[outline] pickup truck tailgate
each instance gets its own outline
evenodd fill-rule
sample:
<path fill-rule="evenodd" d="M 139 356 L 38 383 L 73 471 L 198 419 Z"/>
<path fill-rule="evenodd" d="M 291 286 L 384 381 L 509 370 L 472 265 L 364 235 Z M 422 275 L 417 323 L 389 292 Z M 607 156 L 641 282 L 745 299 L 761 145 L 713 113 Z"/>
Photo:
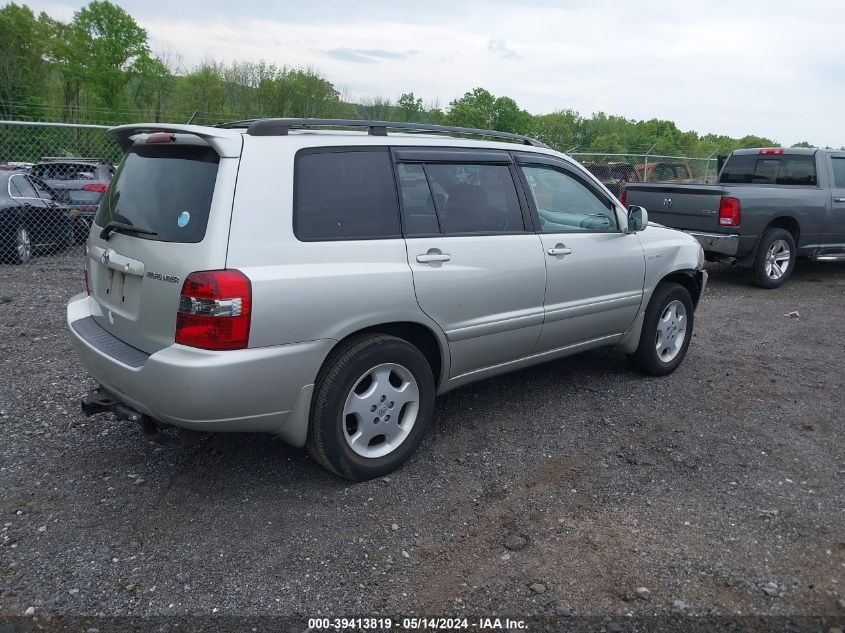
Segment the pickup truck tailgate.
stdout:
<path fill-rule="evenodd" d="M 626 189 L 628 205 L 637 205 L 646 208 L 650 220 L 674 228 L 685 230 L 714 232 L 719 230 L 718 215 L 723 188 L 719 186 L 695 185 L 663 185 L 629 184 Z"/>

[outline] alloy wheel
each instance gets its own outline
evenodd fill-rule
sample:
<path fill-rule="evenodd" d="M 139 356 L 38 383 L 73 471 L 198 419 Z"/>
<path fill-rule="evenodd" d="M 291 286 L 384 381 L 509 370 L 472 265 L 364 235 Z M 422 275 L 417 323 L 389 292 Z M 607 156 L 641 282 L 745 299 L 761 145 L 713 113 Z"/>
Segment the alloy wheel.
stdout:
<path fill-rule="evenodd" d="M 400 364 L 388 363 L 376 366 L 369 370 L 357 380 L 347 397 L 343 411 L 343 435 L 348 445 L 357 455 L 367 458 L 383 457 L 398 448 L 408 436 L 417 419 L 420 405 L 419 387 L 412 373 Z"/>
<path fill-rule="evenodd" d="M 686 308 L 683 302 L 679 300 L 674 300 L 667 304 L 657 323 L 657 329 L 655 343 L 657 354 L 662 362 L 669 363 L 678 355 L 683 346 L 687 328 L 687 315 Z"/>

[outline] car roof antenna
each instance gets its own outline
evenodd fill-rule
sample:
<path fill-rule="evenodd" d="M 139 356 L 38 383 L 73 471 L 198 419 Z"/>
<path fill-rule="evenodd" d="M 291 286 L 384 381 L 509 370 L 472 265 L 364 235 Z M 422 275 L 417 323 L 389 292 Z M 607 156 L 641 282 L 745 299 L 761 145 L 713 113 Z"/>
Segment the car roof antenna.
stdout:
<path fill-rule="evenodd" d="M 188 119 L 186 125 L 190 125 L 194 119 L 198 112 L 198 109 L 194 111 Z"/>

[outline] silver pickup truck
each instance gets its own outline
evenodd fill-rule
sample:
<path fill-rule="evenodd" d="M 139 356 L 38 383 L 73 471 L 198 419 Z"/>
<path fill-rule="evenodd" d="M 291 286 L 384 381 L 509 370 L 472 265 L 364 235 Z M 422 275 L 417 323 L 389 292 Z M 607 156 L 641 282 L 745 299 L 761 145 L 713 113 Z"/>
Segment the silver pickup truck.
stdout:
<path fill-rule="evenodd" d="M 765 288 L 776 288 L 789 279 L 797 256 L 818 260 L 845 260 L 845 151 L 792 148 L 737 149 L 727 158 L 715 185 L 696 185 L 633 183 L 626 187 L 622 204 L 647 208 L 650 219 L 666 226 L 683 230 L 697 238 L 710 261 L 722 261 L 746 267 L 750 282 Z"/>

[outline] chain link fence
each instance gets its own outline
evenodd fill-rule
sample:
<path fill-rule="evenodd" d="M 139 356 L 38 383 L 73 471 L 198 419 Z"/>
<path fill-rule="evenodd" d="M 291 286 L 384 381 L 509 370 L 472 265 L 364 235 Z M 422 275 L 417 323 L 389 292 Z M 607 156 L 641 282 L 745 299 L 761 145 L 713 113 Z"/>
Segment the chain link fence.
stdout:
<path fill-rule="evenodd" d="M 716 157 L 699 158 L 644 154 L 620 153 L 598 153 L 572 152 L 568 155 L 578 161 L 604 184 L 614 195 L 619 196 L 628 182 L 681 183 L 703 184 L 715 182 L 718 170 Z"/>
<path fill-rule="evenodd" d="M 0 264 L 5 265 L 57 262 L 81 262 L 82 247 L 102 196 L 106 190 L 122 153 L 118 145 L 105 133 L 109 126 L 13 121 L 0 121 Z M 716 158 L 699 158 L 627 153 L 571 152 L 571 156 L 580 162 L 618 197 L 628 182 L 710 183 L 714 181 L 717 173 Z"/>
<path fill-rule="evenodd" d="M 0 121 L 0 263 L 7 265 L 73 261 L 81 264 L 82 247 L 100 201 L 114 173 L 114 166 L 122 155 L 120 147 L 106 135 L 107 126 Z"/>

